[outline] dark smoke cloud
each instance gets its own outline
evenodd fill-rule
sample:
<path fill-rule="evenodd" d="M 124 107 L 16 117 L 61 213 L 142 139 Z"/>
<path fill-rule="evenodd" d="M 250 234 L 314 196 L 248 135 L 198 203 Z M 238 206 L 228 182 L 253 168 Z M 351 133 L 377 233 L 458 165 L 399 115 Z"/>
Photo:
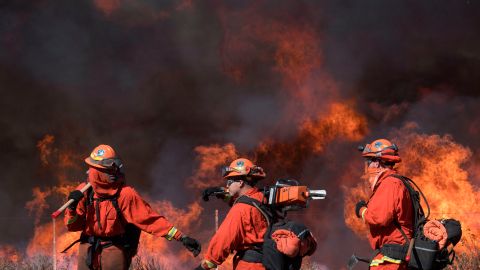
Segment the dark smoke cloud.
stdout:
<path fill-rule="evenodd" d="M 267 21 L 282 21 L 313 29 L 319 38 L 324 68 L 339 82 L 342 97 L 356 100 L 362 113 L 368 117 L 371 132 L 366 140 L 385 135 L 394 127 L 401 127 L 407 121 L 416 121 L 421 131 L 428 133 L 449 133 L 462 144 L 471 147 L 476 155 L 480 127 L 478 119 L 480 75 L 479 3 L 467 1 L 451 3 L 404 1 L 393 2 L 369 1 L 263 1 L 194 2 L 191 8 L 176 9 L 178 1 L 159 4 L 144 0 L 133 6 L 124 6 L 108 15 L 98 9 L 91 1 L 57 2 L 46 1 L 5 1 L 0 4 L 0 143 L 2 151 L 0 155 L 0 229 L 3 233 L 2 243 L 25 243 L 33 235 L 32 220 L 24 209 L 25 202 L 31 199 L 31 189 L 36 186 L 47 187 L 58 184 L 56 165 L 42 166 L 35 144 L 47 133 L 55 136 L 54 146 L 60 151 L 69 149 L 85 157 L 96 144 L 108 143 L 114 146 L 125 160 L 129 182 L 153 198 L 170 200 L 182 207 L 193 200 L 199 193 L 186 186 L 186 180 L 196 168 L 194 146 L 231 142 L 237 145 L 240 153 L 252 153 L 260 140 L 268 136 L 290 145 L 296 166 L 284 170 L 269 155 L 259 157 L 272 177 L 291 177 L 301 179 L 316 188 L 328 188 L 329 200 L 312 205 L 305 213 L 295 213 L 313 228 L 321 244 L 313 259 L 338 270 L 353 250 L 367 250 L 366 243 L 347 229 L 343 221 L 343 194 L 340 181 L 346 160 L 353 159 L 356 143 L 334 142 L 319 155 L 311 153 L 295 153 L 295 142 L 289 141 L 295 133 L 295 125 L 286 121 L 284 107 L 288 102 L 280 73 L 273 68 L 271 44 L 254 40 L 237 55 L 224 55 L 225 32 L 234 35 L 249 20 L 241 17 L 222 18 L 222 11 L 253 10 Z M 226 69 L 231 62 L 245 68 L 241 81 L 234 80 Z M 83 179 L 83 170 L 70 169 L 65 172 L 70 179 Z M 338 243 L 349 243 L 348 247 L 340 247 Z"/>
<path fill-rule="evenodd" d="M 348 95 L 353 95 L 359 98 L 360 104 L 364 104 L 365 112 L 375 121 L 382 120 L 383 114 L 368 108 L 372 103 L 381 104 L 386 111 L 389 106 L 405 103 L 412 104 L 425 99 L 429 92 L 441 93 L 453 97 L 475 98 L 479 95 L 480 52 L 479 47 L 480 40 L 475 33 L 480 21 L 478 14 L 478 2 L 470 1 L 460 1 L 453 3 L 425 1 L 421 2 L 409 1 L 385 2 L 373 1 L 361 2 L 349 1 L 342 4 L 327 4 L 328 8 L 324 15 L 328 17 L 325 37 L 330 41 L 326 45 L 326 57 L 332 71 L 340 81 L 347 83 Z M 400 121 L 395 121 L 396 125 L 404 120 L 400 115 Z"/>

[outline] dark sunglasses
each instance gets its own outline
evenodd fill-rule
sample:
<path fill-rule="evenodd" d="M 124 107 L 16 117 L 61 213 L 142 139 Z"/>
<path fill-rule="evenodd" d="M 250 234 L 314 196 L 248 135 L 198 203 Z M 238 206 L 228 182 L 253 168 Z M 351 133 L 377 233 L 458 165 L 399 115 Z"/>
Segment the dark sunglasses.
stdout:
<path fill-rule="evenodd" d="M 239 182 L 243 180 L 242 179 L 238 179 L 232 178 L 233 179 L 228 179 L 226 183 L 227 188 L 228 187 L 235 182 Z"/>

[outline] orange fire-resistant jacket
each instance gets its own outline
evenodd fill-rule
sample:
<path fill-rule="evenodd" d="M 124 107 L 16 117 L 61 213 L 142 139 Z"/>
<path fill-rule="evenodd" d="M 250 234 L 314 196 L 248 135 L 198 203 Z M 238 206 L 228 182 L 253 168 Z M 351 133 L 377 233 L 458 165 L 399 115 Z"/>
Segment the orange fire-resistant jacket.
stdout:
<path fill-rule="evenodd" d="M 241 203 L 237 203 L 232 206 L 225 219 L 220 226 L 218 230 L 211 240 L 205 255 L 205 260 L 212 262 L 218 266 L 234 251 L 238 251 L 250 249 L 254 246 L 260 246 L 263 242 L 263 237 L 267 229 L 267 223 L 263 215 L 253 206 Z M 234 269 L 243 270 L 265 270 L 261 263 L 251 263 L 241 260 L 234 263 Z M 257 188 L 253 188 L 244 195 L 262 201 L 263 195 Z"/>
<path fill-rule="evenodd" d="M 167 238 L 168 240 L 181 238 L 182 233 L 178 230 L 164 217 L 152 210 L 149 204 L 143 200 L 139 194 L 131 187 L 124 184 L 123 178 L 111 184 L 108 180 L 108 176 L 94 168 L 90 168 L 88 180 L 92 185 L 95 192 L 94 198 L 105 196 L 112 196 L 118 192 L 118 205 L 126 222 L 133 224 L 143 231 L 158 236 Z M 66 208 L 64 221 L 69 231 L 84 231 L 85 234 L 91 236 L 110 237 L 120 235 L 124 233 L 124 222 L 121 217 L 117 217 L 117 212 L 111 201 L 107 200 L 101 202 L 95 201 L 85 209 L 85 203 L 87 192 L 79 202 L 76 211 Z M 95 209 L 93 204 L 99 203 L 99 217 L 95 215 Z M 99 218 L 101 227 L 99 228 L 97 220 Z M 77 189 L 82 187 L 86 184 L 80 184 Z"/>
<path fill-rule="evenodd" d="M 409 239 L 412 237 L 413 221 L 413 208 L 408 190 L 400 179 L 391 176 L 397 172 L 393 170 L 387 170 L 377 182 L 373 192 L 368 202 L 366 210 L 362 209 L 364 222 L 369 225 L 370 234 L 368 238 L 372 249 L 378 249 L 386 243 L 393 244 L 405 244 L 405 240 L 401 233 L 396 227 L 394 222 L 398 223 Z"/>

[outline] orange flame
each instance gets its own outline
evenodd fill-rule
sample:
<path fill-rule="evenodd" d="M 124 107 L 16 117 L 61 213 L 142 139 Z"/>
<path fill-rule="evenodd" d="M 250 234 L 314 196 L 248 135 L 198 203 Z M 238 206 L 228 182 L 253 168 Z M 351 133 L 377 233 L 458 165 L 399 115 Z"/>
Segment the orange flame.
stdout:
<path fill-rule="evenodd" d="M 35 224 L 38 225 L 42 216 L 43 216 L 45 210 L 49 209 L 50 206 L 47 202 L 47 198 L 51 196 L 60 194 L 66 197 L 70 191 L 76 187 L 76 184 L 64 184 L 64 185 L 48 188 L 46 190 L 42 191 L 40 188 L 36 187 L 33 190 L 33 199 L 29 201 L 25 204 L 25 208 L 29 211 L 29 213 L 35 215 Z"/>
<path fill-rule="evenodd" d="M 168 269 L 182 269 L 182 264 L 191 260 L 191 256 L 187 251 L 182 249 L 180 252 L 175 252 L 175 245 L 161 238 L 156 237 L 142 232 L 139 248 L 138 255 L 135 262 L 139 265 L 168 265 Z M 176 208 L 168 201 L 154 201 L 146 199 L 152 202 L 151 205 L 154 210 L 168 218 L 170 222 L 187 234 L 196 229 L 201 225 L 200 216 L 203 210 L 199 203 L 195 202 L 188 206 L 187 210 Z M 76 257 L 78 246 L 70 249 L 64 254 L 58 253 L 79 238 L 81 232 L 68 232 L 61 219 L 57 219 L 56 222 L 57 259 L 59 263 L 59 267 L 75 268 L 77 262 Z M 35 227 L 34 235 L 27 248 L 27 255 L 31 257 L 38 255 L 50 255 L 52 251 L 52 238 L 53 232 L 51 223 L 46 223 Z M 61 189 L 52 189 L 57 191 Z M 177 248 L 180 245 L 176 244 Z"/>
<path fill-rule="evenodd" d="M 68 265 L 74 268 L 76 265 L 76 249 L 74 248 L 69 249 L 65 254 L 60 253 L 65 247 L 72 243 L 80 237 L 80 232 L 67 232 L 66 227 L 63 223 L 63 219 L 54 220 L 56 228 L 56 243 L 57 261 L 60 262 L 59 267 L 62 268 Z M 52 223 L 44 223 L 46 224 L 39 225 L 35 227 L 34 235 L 28 245 L 26 250 L 27 256 L 32 257 L 39 255 L 51 256 L 53 248 L 52 244 L 53 234 L 53 230 Z"/>
<path fill-rule="evenodd" d="M 311 75 L 312 70 L 319 67 L 321 63 L 321 52 L 318 46 L 318 42 L 313 30 L 307 27 L 295 27 L 284 25 L 279 25 L 277 32 L 270 32 L 272 41 L 278 45 L 275 53 L 276 69 L 287 77 L 285 78 L 296 82 L 301 83 Z"/>
<path fill-rule="evenodd" d="M 220 175 L 220 169 L 226 162 L 230 162 L 237 157 L 236 147 L 230 143 L 222 146 L 218 145 L 204 146 L 199 146 L 194 149 L 199 154 L 198 158 L 199 164 L 197 170 L 191 178 L 191 182 L 195 188 L 204 188 L 208 187 L 221 185 L 223 182 Z"/>
<path fill-rule="evenodd" d="M 22 259 L 20 254 L 18 250 L 12 246 L 8 245 L 4 245 L 0 247 L 0 258 L 9 262 L 16 263 Z"/>
<path fill-rule="evenodd" d="M 34 199 L 31 199 L 33 200 L 27 202 L 25 206 L 28 211 L 29 211 L 31 215 L 34 211 L 35 213 L 35 224 L 38 224 L 42 215 L 43 215 L 43 211 L 49 207 L 46 201 L 46 198 L 51 195 L 51 190 L 49 189 L 46 191 L 41 191 L 40 188 L 36 187 L 33 190 L 33 195 Z"/>
<path fill-rule="evenodd" d="M 191 255 L 184 248 L 179 251 L 175 251 L 175 245 L 163 239 L 144 233 L 142 233 L 139 246 L 138 257 L 136 263 L 142 265 L 146 265 L 156 263 L 157 265 L 168 266 L 168 269 L 182 269 L 185 263 L 191 261 Z M 195 202 L 189 205 L 187 210 L 177 208 L 173 206 L 171 202 L 167 201 L 154 201 L 151 205 L 154 210 L 168 218 L 168 220 L 183 232 L 188 235 L 194 231 L 198 231 L 198 229 L 201 224 L 200 216 L 203 210 L 199 203 Z"/>
<path fill-rule="evenodd" d="M 39 149 L 40 153 L 40 158 L 42 162 L 43 165 L 45 166 L 49 164 L 48 160 L 50 156 L 52 153 L 52 143 L 53 145 L 55 139 L 54 136 L 48 134 L 44 136 L 44 138 L 37 142 L 37 148 Z"/>
<path fill-rule="evenodd" d="M 353 110 L 351 104 L 347 103 L 333 103 L 329 105 L 329 110 L 325 116 L 320 115 L 316 120 L 308 119 L 303 122 L 300 128 L 300 137 L 305 138 L 301 141 L 309 141 L 313 152 L 317 153 L 322 152 L 326 144 L 336 138 L 340 138 L 352 141 L 360 140 L 367 132 L 367 122 L 365 118 Z"/>

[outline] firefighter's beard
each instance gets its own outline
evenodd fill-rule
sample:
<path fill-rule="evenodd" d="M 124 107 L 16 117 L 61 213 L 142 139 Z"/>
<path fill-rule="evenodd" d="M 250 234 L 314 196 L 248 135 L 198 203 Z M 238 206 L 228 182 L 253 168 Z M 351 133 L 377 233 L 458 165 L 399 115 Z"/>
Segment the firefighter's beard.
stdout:
<path fill-rule="evenodd" d="M 366 162 L 365 167 L 364 174 L 361 178 L 367 180 L 370 188 L 373 191 L 378 181 L 384 172 L 388 170 L 389 169 L 380 166 L 378 162 L 372 162 L 369 166 Z"/>

